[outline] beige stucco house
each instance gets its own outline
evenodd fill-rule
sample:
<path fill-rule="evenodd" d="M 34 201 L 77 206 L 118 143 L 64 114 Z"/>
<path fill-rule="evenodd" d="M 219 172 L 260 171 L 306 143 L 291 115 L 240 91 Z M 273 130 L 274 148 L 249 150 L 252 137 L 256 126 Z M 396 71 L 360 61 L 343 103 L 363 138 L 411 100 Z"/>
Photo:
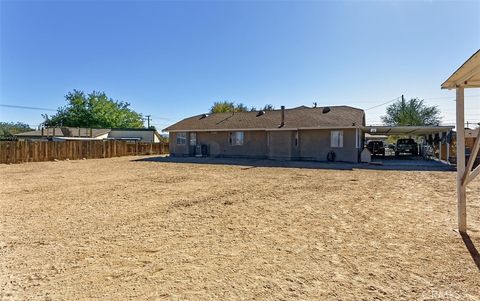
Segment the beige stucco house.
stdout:
<path fill-rule="evenodd" d="M 192 156 L 205 155 L 215 157 L 239 157 L 263 159 L 306 160 L 324 161 L 331 160 L 349 162 L 359 162 L 359 156 L 363 147 L 364 139 L 365 114 L 363 110 L 347 106 L 317 107 L 313 108 L 303 106 L 298 108 L 267 111 L 203 114 L 187 118 L 165 129 L 169 134 L 169 147 L 171 156 Z"/>

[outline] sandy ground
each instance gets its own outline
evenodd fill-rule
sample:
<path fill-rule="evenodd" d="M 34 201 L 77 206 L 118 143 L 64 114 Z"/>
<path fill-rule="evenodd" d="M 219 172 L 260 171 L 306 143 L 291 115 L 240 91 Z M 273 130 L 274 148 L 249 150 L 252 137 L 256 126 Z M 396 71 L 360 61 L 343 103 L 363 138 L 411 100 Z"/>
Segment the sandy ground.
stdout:
<path fill-rule="evenodd" d="M 469 188 L 469 223 L 472 254 L 460 236 L 452 230 L 456 224 L 456 208 L 453 172 L 349 170 L 333 170 L 133 161 L 133 156 L 124 158 L 0 165 L 0 300 L 72 300 L 76 299 L 155 300 L 480 300 L 480 261 L 474 251 L 480 249 L 480 179 L 476 179 Z"/>

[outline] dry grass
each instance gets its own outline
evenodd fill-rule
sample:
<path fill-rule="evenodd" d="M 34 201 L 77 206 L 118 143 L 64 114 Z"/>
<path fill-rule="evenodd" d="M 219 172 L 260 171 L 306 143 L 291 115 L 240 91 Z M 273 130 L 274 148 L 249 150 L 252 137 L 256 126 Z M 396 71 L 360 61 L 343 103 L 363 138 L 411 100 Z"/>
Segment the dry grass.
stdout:
<path fill-rule="evenodd" d="M 480 270 L 460 237 L 452 229 L 457 221 L 453 172 L 415 172 L 356 170 L 351 171 L 239 166 L 135 162 L 130 157 L 112 159 L 0 165 L 0 299 L 11 300 L 105 299 L 230 300 L 234 299 L 257 300 L 411 300 L 415 299 L 480 300 Z M 480 249 L 480 182 L 477 178 L 470 187 L 469 212 L 470 237 L 476 249 Z"/>

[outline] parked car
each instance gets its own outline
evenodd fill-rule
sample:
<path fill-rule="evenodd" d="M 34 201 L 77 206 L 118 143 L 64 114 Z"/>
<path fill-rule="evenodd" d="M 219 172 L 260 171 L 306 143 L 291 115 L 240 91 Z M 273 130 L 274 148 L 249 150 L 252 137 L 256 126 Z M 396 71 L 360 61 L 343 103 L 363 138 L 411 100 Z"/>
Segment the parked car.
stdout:
<path fill-rule="evenodd" d="M 396 145 L 395 151 L 395 155 L 398 156 L 401 154 L 405 154 L 418 155 L 418 144 L 413 140 L 415 139 L 398 139 Z"/>
<path fill-rule="evenodd" d="M 386 156 L 385 155 L 385 147 L 383 141 L 376 140 L 372 140 L 367 143 L 367 148 L 371 153 L 373 156 L 378 155 Z"/>

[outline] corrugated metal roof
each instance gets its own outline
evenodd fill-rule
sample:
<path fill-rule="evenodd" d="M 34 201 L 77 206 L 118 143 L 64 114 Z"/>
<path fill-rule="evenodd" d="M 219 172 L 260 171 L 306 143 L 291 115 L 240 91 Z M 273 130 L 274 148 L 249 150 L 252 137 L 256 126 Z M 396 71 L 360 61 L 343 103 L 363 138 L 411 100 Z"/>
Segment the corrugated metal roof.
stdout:
<path fill-rule="evenodd" d="M 43 131 L 43 136 L 68 137 L 90 137 L 90 129 L 88 128 L 59 127 L 54 128 L 45 128 Z M 42 137 L 42 130 L 35 130 L 37 131 L 32 131 L 20 133 L 15 136 L 21 137 Z M 92 129 L 92 133 L 93 137 L 97 137 L 108 133 L 112 130 L 109 129 Z"/>
<path fill-rule="evenodd" d="M 454 128 L 453 126 L 367 126 L 365 131 L 372 135 L 426 135 L 440 133 L 444 132 L 448 132 Z"/>

